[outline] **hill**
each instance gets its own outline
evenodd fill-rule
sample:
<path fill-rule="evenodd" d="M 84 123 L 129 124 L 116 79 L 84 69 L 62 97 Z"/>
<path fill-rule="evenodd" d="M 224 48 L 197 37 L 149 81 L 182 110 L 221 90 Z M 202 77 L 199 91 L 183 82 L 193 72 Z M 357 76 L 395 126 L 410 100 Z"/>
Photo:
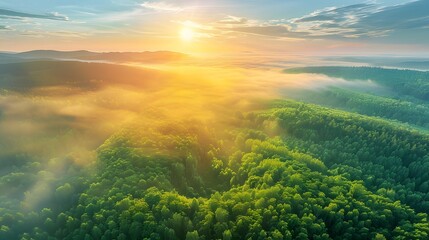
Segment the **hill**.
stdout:
<path fill-rule="evenodd" d="M 106 52 L 102 53 L 86 51 L 85 50 L 77 51 L 65 51 L 43 50 L 36 50 L 14 54 L 14 56 L 21 58 L 44 58 L 55 59 L 84 60 L 99 61 L 122 62 L 131 62 L 152 63 L 156 63 L 176 61 L 186 59 L 187 55 L 181 53 L 165 51 L 147 52 Z"/>
<path fill-rule="evenodd" d="M 286 69 L 284 73 L 309 73 L 322 74 L 333 77 L 343 78 L 349 80 L 372 80 L 397 92 L 401 95 L 405 95 L 425 101 L 429 101 L 429 72 L 423 71 L 405 70 L 370 67 L 349 67 L 327 66 L 321 66 L 319 67 L 307 67 Z"/>
<path fill-rule="evenodd" d="M 101 63 L 92 63 L 69 61 L 35 61 L 31 62 L 0 64 L 0 88 L 6 90 L 21 92 L 27 92 L 41 88 L 54 87 L 61 87 L 84 90 L 94 90 L 106 87 L 110 85 L 118 85 L 144 87 L 156 86 L 161 83 L 162 79 L 166 79 L 167 74 L 159 71 L 120 65 Z"/>

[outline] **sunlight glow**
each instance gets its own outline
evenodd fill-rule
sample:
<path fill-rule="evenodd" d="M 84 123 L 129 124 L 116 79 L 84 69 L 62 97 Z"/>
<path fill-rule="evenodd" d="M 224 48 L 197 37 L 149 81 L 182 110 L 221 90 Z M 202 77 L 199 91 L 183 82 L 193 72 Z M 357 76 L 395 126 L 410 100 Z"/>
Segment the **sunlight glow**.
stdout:
<path fill-rule="evenodd" d="M 183 41 L 187 41 L 188 42 L 193 40 L 195 35 L 194 30 L 193 32 L 192 28 L 190 28 L 186 27 L 182 29 L 180 33 L 180 36 Z"/>

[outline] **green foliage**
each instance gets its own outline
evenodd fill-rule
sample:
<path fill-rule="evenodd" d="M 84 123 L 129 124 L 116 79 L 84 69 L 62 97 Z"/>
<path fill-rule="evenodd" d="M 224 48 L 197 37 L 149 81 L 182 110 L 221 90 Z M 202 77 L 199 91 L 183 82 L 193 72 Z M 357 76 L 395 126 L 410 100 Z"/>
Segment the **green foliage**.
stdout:
<path fill-rule="evenodd" d="M 338 88 L 331 88 L 321 91 L 307 91 L 299 94 L 296 98 L 302 101 L 326 106 L 359 113 L 364 115 L 381 117 L 428 128 L 429 126 L 429 105 L 404 99 L 397 99 L 388 97 L 384 97 L 366 93 Z"/>
<path fill-rule="evenodd" d="M 412 97 L 426 101 L 429 101 L 429 72 L 408 70 L 388 69 L 369 67 L 350 67 L 325 66 L 321 67 L 310 67 L 294 68 L 285 70 L 286 73 L 311 73 L 324 74 L 329 76 L 354 80 L 372 80 L 380 84 L 390 88 L 401 95 L 408 95 Z"/>
<path fill-rule="evenodd" d="M 200 122 L 162 122 L 149 126 L 144 123 L 137 123 L 114 134 L 99 147 L 96 168 L 80 172 L 75 177 L 66 179 L 53 188 L 53 202 L 50 207 L 22 213 L 0 208 L 0 238 L 11 239 L 270 239 L 427 239 L 429 235 L 428 211 L 429 207 L 427 192 L 429 185 L 428 135 L 416 132 L 384 120 L 292 101 L 278 101 L 263 111 L 240 114 L 241 128 L 228 128 L 216 131 Z"/>
<path fill-rule="evenodd" d="M 352 180 L 363 180 L 365 185 L 373 191 L 396 200 L 400 200 L 419 210 L 429 214 L 429 196 L 426 187 L 429 180 L 429 157 L 429 136 L 382 120 L 356 114 L 288 101 L 279 101 L 273 105 L 277 107 L 265 115 L 268 118 L 276 118 L 287 135 L 285 140 L 289 146 L 300 149 L 322 160 L 330 169 L 330 173 L 343 175 Z"/>

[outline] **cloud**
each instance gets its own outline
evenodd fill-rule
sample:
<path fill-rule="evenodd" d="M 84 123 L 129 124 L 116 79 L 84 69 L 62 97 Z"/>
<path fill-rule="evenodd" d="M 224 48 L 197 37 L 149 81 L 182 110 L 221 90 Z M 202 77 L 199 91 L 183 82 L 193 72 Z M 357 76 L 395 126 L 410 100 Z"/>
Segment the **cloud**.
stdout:
<path fill-rule="evenodd" d="M 333 7 L 317 10 L 309 14 L 298 18 L 290 19 L 278 19 L 262 22 L 250 21 L 241 21 L 245 26 L 231 26 L 232 23 L 240 23 L 240 20 L 245 18 L 229 17 L 218 22 L 224 24 L 223 28 L 238 32 L 278 37 L 301 38 L 330 39 L 362 38 L 387 36 L 395 32 L 412 29 L 421 29 L 428 28 L 429 24 L 429 0 L 420 0 L 399 5 L 391 6 L 383 6 L 378 4 L 368 3 L 357 4 L 341 7 Z"/>
<path fill-rule="evenodd" d="M 268 36 L 277 37 L 282 37 L 299 38 L 306 37 L 308 33 L 296 32 L 291 31 L 291 27 L 287 25 L 261 25 L 259 26 L 252 26 L 236 27 L 230 28 L 230 30 L 238 32 L 248 33 L 252 34 Z"/>
<path fill-rule="evenodd" d="M 330 35 L 340 37 L 374 37 L 386 36 L 391 32 L 412 29 L 421 28 L 429 25 L 429 13 L 427 10 L 429 7 L 429 0 L 421 0 L 389 7 L 385 7 L 374 4 L 357 4 L 344 7 L 327 9 L 320 11 L 312 12 L 312 14 L 290 21 L 296 25 L 297 30 L 307 30 L 313 35 Z"/>
<path fill-rule="evenodd" d="M 384 8 L 383 10 L 371 15 L 364 17 L 360 23 L 362 27 L 369 26 L 374 26 L 374 28 L 378 28 L 383 27 L 386 29 L 394 30 L 424 28 L 429 26 L 429 0 L 420 0 L 401 5 L 390 7 Z"/>
<path fill-rule="evenodd" d="M 223 19 L 219 21 L 218 22 L 218 23 L 223 24 L 246 24 L 248 21 L 248 19 L 241 17 L 232 16 L 228 16 Z"/>
<path fill-rule="evenodd" d="M 379 11 L 379 7 L 374 4 L 357 4 L 344 7 L 338 7 L 340 8 L 335 7 L 327 8 L 322 10 L 318 10 L 308 15 L 296 19 L 290 20 L 294 23 L 307 23 L 322 22 L 352 24 L 361 18 L 373 13 Z"/>
<path fill-rule="evenodd" d="M 0 9 L 0 17 L 5 18 L 19 19 L 24 18 L 32 18 L 43 19 L 54 20 L 67 21 L 69 20 L 67 16 L 62 15 L 56 12 L 49 13 L 45 14 L 36 14 L 20 12 L 4 9 Z"/>
<path fill-rule="evenodd" d="M 163 2 L 145 2 L 140 5 L 145 8 L 154 10 L 159 11 L 178 12 L 182 11 L 185 9 L 169 3 Z"/>
<path fill-rule="evenodd" d="M 47 31 L 27 30 L 23 30 L 18 32 L 20 33 L 18 34 L 31 37 L 41 38 L 49 36 L 63 37 L 66 38 L 84 38 L 91 35 L 90 33 L 85 33 L 69 31 L 50 31 L 52 32 Z"/>

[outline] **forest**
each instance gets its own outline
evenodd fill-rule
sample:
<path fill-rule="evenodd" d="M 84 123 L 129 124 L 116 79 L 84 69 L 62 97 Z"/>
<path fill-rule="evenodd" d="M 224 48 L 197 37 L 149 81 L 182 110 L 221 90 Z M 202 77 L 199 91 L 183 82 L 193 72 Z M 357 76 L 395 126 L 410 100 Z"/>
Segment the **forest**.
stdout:
<path fill-rule="evenodd" d="M 90 162 L 79 165 L 74 155 L 48 160 L 42 155 L 28 153 L 4 152 L 0 157 L 1 171 L 0 186 L 0 239 L 86 239 L 326 239 L 429 239 L 429 138 L 428 127 L 429 111 L 424 85 L 428 80 L 426 73 L 372 68 L 324 68 L 289 69 L 280 74 L 299 80 L 302 73 L 323 74 L 352 81 L 369 79 L 394 91 L 376 92 L 348 86 L 329 86 L 323 89 L 303 89 L 292 94 L 288 91 L 280 91 L 276 97 L 249 99 L 252 107 L 239 101 L 230 110 L 224 106 L 238 100 L 227 99 L 210 103 L 217 116 L 209 117 L 192 109 L 194 117 L 172 114 L 169 107 L 160 113 L 143 105 L 145 111 L 135 113 L 137 117 L 113 129 L 111 134 L 101 136 L 90 146 L 96 146 Z M 130 74 L 155 80 L 157 84 L 138 83 L 137 88 L 147 94 L 161 94 L 163 82 L 156 79 L 173 76 L 164 72 L 144 71 L 126 67 L 115 67 L 105 77 L 90 70 L 103 65 L 66 62 L 56 63 L 46 70 L 50 62 L 30 63 L 30 69 L 44 69 L 65 80 L 58 68 L 72 68 L 83 69 L 79 86 L 88 86 L 81 89 L 74 89 L 73 75 L 69 81 L 59 82 L 54 78 L 47 81 L 28 83 L 24 74 L 17 75 L 16 85 L 5 85 L 4 97 L 18 93 L 37 101 L 45 92 L 39 88 L 54 87 L 69 89 L 69 94 L 93 94 L 111 84 L 110 88 L 120 86 L 128 89 L 132 81 L 114 81 L 111 74 Z M 76 130 L 64 133 L 50 129 L 60 142 L 70 138 L 74 142 L 85 136 Z M 95 77 L 105 79 L 103 83 L 85 80 Z M 187 100 L 179 99 L 191 107 L 195 97 Z M 1 66 L 12 73 L 17 67 Z M 137 101 L 150 101 L 149 96 L 145 95 Z M 37 79 L 39 75 L 27 72 Z M 114 108 L 122 107 L 117 102 Z"/>
<path fill-rule="evenodd" d="M 397 93 L 397 96 L 410 97 L 425 101 L 429 100 L 429 85 L 427 80 L 429 76 L 429 72 L 425 71 L 390 69 L 374 67 L 352 67 L 323 66 L 319 67 L 314 67 L 292 68 L 284 70 L 287 73 L 309 73 L 322 74 L 334 77 L 343 78 L 350 80 L 371 80 L 382 85 L 390 88 Z"/>
<path fill-rule="evenodd" d="M 94 0 L 90 1 L 20 0 L 0 0 L 0 240 L 429 240 L 429 0 L 250 0 Z"/>

